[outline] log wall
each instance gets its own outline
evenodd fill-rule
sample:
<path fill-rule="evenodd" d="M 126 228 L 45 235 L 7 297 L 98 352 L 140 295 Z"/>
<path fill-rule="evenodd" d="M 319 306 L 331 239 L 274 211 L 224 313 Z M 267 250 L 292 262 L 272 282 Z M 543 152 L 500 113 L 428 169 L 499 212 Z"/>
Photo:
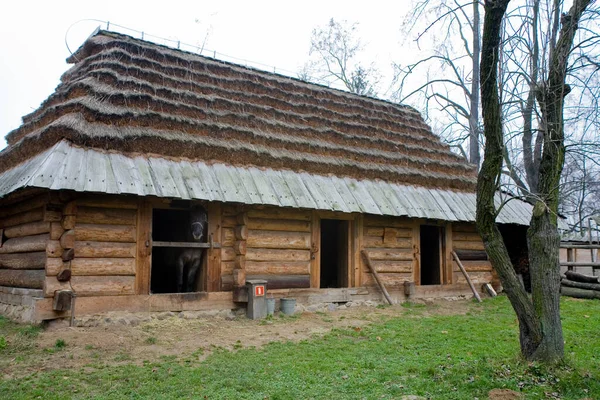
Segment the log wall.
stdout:
<path fill-rule="evenodd" d="M 64 204 L 61 214 L 60 223 L 64 231 L 58 240 L 50 240 L 48 247 L 52 250 L 47 252 L 46 275 L 44 289 L 44 296 L 51 298 L 56 290 L 72 290 L 79 296 L 134 295 L 136 287 L 136 273 L 138 206 L 138 200 L 103 196 L 77 198 Z"/>
<path fill-rule="evenodd" d="M 482 239 L 477 232 L 474 224 L 458 223 L 452 225 L 452 247 L 459 257 L 469 276 L 476 286 L 493 281 L 493 269 L 487 257 Z M 452 283 L 459 284 L 466 284 L 466 280 L 455 261 L 452 261 Z"/>
<path fill-rule="evenodd" d="M 8 300 L 8 293 L 13 304 L 16 296 L 20 296 L 22 291 L 15 291 L 11 288 L 39 290 L 43 288 L 45 275 L 44 271 L 48 255 L 57 252 L 50 244 L 54 240 L 59 240 L 64 230 L 60 226 L 60 208 L 52 204 L 49 195 L 45 193 L 0 208 L 0 287 L 3 294 L 0 299 Z"/>
<path fill-rule="evenodd" d="M 221 282 L 221 290 L 227 290 L 236 286 L 242 286 L 247 279 L 267 279 L 269 289 L 296 288 L 310 288 L 311 234 L 311 224 L 312 212 L 299 210 L 286 210 L 275 208 L 252 208 L 245 211 L 236 210 L 233 206 L 224 206 L 223 211 Z"/>
<path fill-rule="evenodd" d="M 398 287 L 403 285 L 405 281 L 414 281 L 415 252 L 413 234 L 414 221 L 404 218 L 365 216 L 363 230 L 363 248 L 367 253 L 375 269 L 386 287 Z M 366 286 L 376 285 L 373 274 L 363 265 L 361 277 L 361 285 Z"/>

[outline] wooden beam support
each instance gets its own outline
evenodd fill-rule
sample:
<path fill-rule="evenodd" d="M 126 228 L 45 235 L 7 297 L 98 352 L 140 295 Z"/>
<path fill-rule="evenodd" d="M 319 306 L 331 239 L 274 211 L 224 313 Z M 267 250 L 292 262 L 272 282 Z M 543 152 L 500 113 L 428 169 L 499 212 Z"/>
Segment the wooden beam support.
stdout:
<path fill-rule="evenodd" d="M 475 288 L 462 263 L 456 252 L 452 251 L 452 254 L 460 269 L 463 274 L 473 293 L 478 302 L 482 301 L 480 296 L 476 289 Z"/>
<path fill-rule="evenodd" d="M 380 278 L 378 273 L 374 267 L 372 265 L 368 255 L 366 251 L 362 250 L 361 253 L 365 260 L 367 266 L 368 266 L 380 289 L 384 295 L 389 304 L 392 305 L 393 303 L 391 298 L 383 283 Z"/>

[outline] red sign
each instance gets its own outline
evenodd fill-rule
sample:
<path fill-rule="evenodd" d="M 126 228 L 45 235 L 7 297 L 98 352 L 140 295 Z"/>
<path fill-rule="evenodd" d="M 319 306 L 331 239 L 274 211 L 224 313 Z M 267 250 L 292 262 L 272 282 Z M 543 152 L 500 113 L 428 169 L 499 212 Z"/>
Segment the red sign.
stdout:
<path fill-rule="evenodd" d="M 264 296 L 265 292 L 265 287 L 263 286 L 256 286 L 255 289 L 255 297 Z"/>

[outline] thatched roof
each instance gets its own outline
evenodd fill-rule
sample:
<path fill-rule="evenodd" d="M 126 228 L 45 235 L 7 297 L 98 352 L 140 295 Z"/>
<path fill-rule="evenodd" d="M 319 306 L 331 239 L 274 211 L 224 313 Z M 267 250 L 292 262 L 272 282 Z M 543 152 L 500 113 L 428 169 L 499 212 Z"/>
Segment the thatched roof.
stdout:
<path fill-rule="evenodd" d="M 6 171 L 42 152 L 64 139 L 78 146 L 134 154 L 148 154 L 173 160 L 181 158 L 237 166 L 250 166 L 362 179 L 380 179 L 394 183 L 473 192 L 475 185 L 475 169 L 454 153 L 433 134 L 420 115 L 412 108 L 303 82 L 299 80 L 228 63 L 166 47 L 112 32 L 100 31 L 91 37 L 67 60 L 74 66 L 64 74 L 57 89 L 37 110 L 23 118 L 23 125 L 7 135 L 8 146 L 0 155 L 0 172 Z"/>

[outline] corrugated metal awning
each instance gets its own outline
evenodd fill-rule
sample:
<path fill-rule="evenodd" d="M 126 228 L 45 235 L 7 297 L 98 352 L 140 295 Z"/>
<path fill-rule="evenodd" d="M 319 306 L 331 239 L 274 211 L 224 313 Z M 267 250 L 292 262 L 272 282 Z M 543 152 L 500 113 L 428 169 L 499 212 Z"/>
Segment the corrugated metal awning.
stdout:
<path fill-rule="evenodd" d="M 21 188 L 32 187 L 116 194 L 128 194 L 174 198 L 270 205 L 285 207 L 338 211 L 348 213 L 356 212 L 379 215 L 401 216 L 452 221 L 475 221 L 476 194 L 404 185 L 376 180 L 359 180 L 352 178 L 320 175 L 285 170 L 280 171 L 267 168 L 239 167 L 216 163 L 168 160 L 158 157 L 131 156 L 94 149 L 85 149 L 73 146 L 68 141 L 62 141 L 46 151 L 1 174 L 0 179 L 0 198 Z M 497 222 L 529 225 L 532 205 L 499 193 L 496 202 L 507 201 L 503 206 Z"/>

